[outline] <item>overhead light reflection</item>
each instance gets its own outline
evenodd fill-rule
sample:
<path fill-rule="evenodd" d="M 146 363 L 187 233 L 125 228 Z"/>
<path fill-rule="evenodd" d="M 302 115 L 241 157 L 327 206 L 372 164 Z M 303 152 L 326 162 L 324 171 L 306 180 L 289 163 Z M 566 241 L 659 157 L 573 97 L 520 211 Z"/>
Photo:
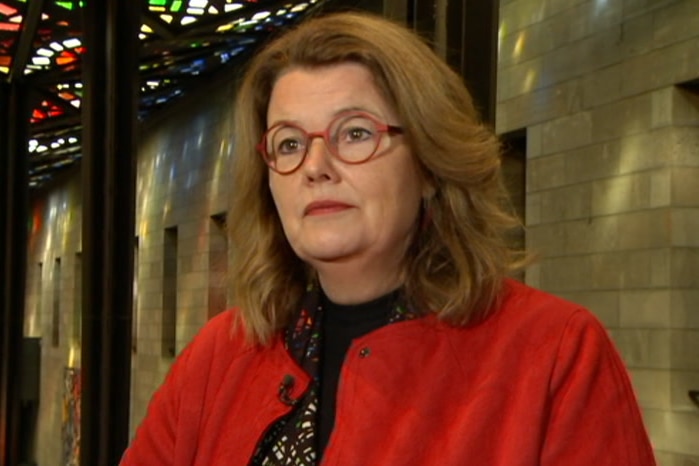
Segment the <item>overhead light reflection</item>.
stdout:
<path fill-rule="evenodd" d="M 512 58 L 516 60 L 520 58 L 522 54 L 526 40 L 526 32 L 521 31 L 518 36 L 513 49 Z"/>

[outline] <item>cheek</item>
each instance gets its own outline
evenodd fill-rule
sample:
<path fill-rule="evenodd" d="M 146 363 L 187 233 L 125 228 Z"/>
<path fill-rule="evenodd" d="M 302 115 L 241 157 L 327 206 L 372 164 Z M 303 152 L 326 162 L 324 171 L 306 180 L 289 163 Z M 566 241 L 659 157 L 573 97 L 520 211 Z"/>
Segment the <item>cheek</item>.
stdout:
<path fill-rule="evenodd" d="M 419 177 L 415 172 L 406 167 L 402 173 L 398 174 L 385 194 L 389 199 L 397 213 L 401 218 L 412 219 L 417 216 L 422 199 L 422 189 Z"/>
<path fill-rule="evenodd" d="M 402 232 L 407 229 L 411 229 L 418 215 L 421 198 L 419 188 L 415 186 L 408 180 L 403 183 L 387 183 L 384 179 L 384 185 L 379 188 L 367 193 L 369 199 L 380 200 L 380 202 L 368 203 L 373 205 L 373 212 L 371 216 L 374 223 L 379 225 L 381 230 L 385 230 L 387 234 L 389 229 L 396 229 Z M 387 228 L 392 225 L 394 228 Z"/>

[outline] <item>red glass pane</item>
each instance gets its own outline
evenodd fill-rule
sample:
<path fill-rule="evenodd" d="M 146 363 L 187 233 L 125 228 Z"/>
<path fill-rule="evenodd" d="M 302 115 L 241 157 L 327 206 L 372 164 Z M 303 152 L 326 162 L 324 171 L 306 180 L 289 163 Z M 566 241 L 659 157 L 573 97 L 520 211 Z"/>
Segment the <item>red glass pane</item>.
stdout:
<path fill-rule="evenodd" d="M 12 23 L 0 22 L 0 30 L 9 31 L 18 31 L 20 27 L 20 25 L 15 23 Z"/>
<path fill-rule="evenodd" d="M 60 53 L 56 59 L 56 63 L 60 66 L 67 65 L 76 61 L 77 61 L 77 56 L 73 53 L 68 51 L 64 51 Z"/>
<path fill-rule="evenodd" d="M 11 16 L 17 13 L 16 9 L 7 5 L 3 2 L 0 2 L 0 14 L 3 14 L 7 16 Z"/>
<path fill-rule="evenodd" d="M 76 95 L 70 92 L 66 91 L 63 91 L 58 94 L 58 96 L 62 99 L 67 101 L 71 101 L 79 97 L 76 96 Z"/>
<path fill-rule="evenodd" d="M 40 121 L 46 118 L 46 114 L 40 109 L 34 109 L 32 113 L 32 122 Z"/>

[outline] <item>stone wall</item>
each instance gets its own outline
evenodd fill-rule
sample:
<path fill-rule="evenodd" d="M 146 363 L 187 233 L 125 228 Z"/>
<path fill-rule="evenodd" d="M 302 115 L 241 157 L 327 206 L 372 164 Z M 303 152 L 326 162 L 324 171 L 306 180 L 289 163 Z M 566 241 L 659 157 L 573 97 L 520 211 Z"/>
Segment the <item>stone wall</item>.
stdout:
<path fill-rule="evenodd" d="M 660 1 L 624 0 L 505 0 L 501 2 L 497 129 L 502 134 L 524 129 L 527 135 L 526 245 L 541 254 L 542 260 L 526 274 L 529 283 L 586 305 L 601 318 L 613 336 L 629 368 L 661 466 L 699 465 L 699 411 L 691 403 L 686 392 L 699 386 L 699 183 L 699 98 L 692 83 L 699 78 L 699 4 L 694 0 Z"/>

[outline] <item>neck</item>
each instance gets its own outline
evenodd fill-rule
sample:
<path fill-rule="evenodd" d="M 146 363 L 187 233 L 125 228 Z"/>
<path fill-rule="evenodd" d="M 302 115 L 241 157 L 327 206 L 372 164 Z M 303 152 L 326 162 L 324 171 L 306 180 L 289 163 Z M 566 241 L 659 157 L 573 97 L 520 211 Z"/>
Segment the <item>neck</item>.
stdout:
<path fill-rule="evenodd" d="M 320 283 L 326 296 L 332 301 L 339 304 L 355 304 L 367 302 L 384 295 L 400 287 L 403 282 L 403 277 L 399 267 L 394 267 L 387 269 L 383 267 L 364 267 L 359 264 L 330 262 L 316 265 Z"/>

